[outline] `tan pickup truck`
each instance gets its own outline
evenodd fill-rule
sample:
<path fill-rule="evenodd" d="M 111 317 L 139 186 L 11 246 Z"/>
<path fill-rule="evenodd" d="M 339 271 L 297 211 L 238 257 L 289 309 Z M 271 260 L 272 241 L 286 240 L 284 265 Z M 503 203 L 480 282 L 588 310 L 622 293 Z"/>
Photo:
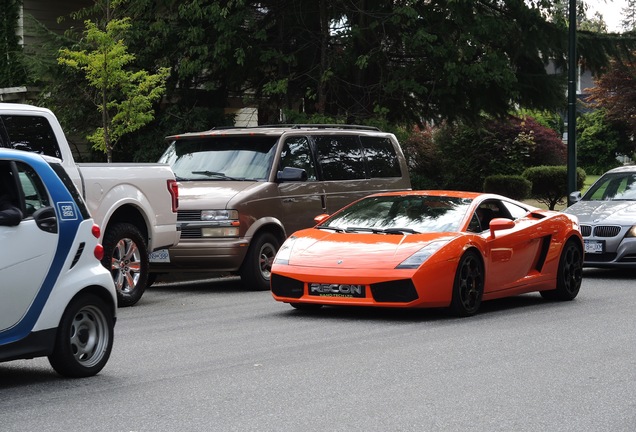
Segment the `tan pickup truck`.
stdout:
<path fill-rule="evenodd" d="M 148 284 L 149 272 L 149 252 L 165 249 L 176 245 L 180 237 L 176 224 L 178 200 L 178 186 L 171 168 L 166 164 L 112 163 L 93 163 L 79 164 L 75 162 L 65 135 L 57 119 L 49 109 L 20 104 L 0 103 L 0 146 L 39 153 L 61 159 L 61 163 L 83 197 L 94 220 L 101 228 L 102 236 L 101 241 L 105 249 L 103 265 L 111 271 L 117 290 L 119 306 L 130 306 L 139 301 Z"/>

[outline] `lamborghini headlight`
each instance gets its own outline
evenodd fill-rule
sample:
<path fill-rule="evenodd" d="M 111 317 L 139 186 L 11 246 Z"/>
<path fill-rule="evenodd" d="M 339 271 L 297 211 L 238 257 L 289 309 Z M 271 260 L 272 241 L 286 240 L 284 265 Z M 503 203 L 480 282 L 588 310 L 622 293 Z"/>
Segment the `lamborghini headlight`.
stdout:
<path fill-rule="evenodd" d="M 274 259 L 274 264 L 288 265 L 292 250 L 293 246 L 297 239 L 298 238 L 292 235 L 285 241 L 278 251 Z"/>
<path fill-rule="evenodd" d="M 447 244 L 451 240 L 437 240 L 429 243 L 425 246 L 413 254 L 397 266 L 396 269 L 415 269 L 422 265 L 426 260 L 441 248 Z"/>

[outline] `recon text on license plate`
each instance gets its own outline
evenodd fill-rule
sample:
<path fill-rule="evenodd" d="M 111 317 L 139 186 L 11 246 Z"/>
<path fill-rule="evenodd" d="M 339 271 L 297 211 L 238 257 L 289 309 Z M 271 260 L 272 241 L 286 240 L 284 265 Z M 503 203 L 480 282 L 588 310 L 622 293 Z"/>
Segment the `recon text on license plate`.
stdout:
<path fill-rule="evenodd" d="M 359 298 L 365 298 L 365 285 L 351 284 L 342 284 L 308 283 L 308 293 L 313 296 L 330 297 Z"/>

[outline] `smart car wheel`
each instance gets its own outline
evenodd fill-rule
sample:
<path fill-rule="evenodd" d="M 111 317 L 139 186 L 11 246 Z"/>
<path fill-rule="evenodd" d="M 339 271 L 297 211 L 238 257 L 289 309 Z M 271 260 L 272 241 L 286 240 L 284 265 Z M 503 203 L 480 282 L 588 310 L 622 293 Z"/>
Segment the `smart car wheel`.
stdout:
<path fill-rule="evenodd" d="M 581 248 L 574 240 L 569 240 L 565 245 L 561 254 L 558 268 L 556 289 L 549 291 L 541 291 L 541 294 L 544 298 L 564 301 L 573 300 L 578 294 L 582 281 L 583 255 Z"/>
<path fill-rule="evenodd" d="M 253 239 L 240 271 L 242 281 L 245 287 L 251 290 L 259 291 L 270 290 L 271 269 L 274 258 L 280 246 L 280 242 L 272 233 L 262 233 Z"/>
<path fill-rule="evenodd" d="M 57 334 L 53 353 L 48 358 L 51 365 L 59 374 L 69 377 L 85 377 L 97 374 L 106 364 L 111 352 L 114 334 L 113 312 L 98 296 L 88 294 L 74 299 L 67 307 L 61 319 Z"/>
<path fill-rule="evenodd" d="M 484 277 L 483 264 L 478 253 L 469 249 L 461 258 L 455 275 L 451 305 L 451 310 L 455 315 L 463 317 L 472 315 L 476 313 L 480 306 L 482 299 L 484 287 Z"/>
<path fill-rule="evenodd" d="M 109 228 L 105 234 L 103 243 L 104 249 L 104 256 L 102 263 L 111 273 L 116 287 L 119 306 L 131 306 L 137 303 L 142 296 L 148 283 L 149 261 L 146 241 L 137 227 L 127 223 L 122 223 Z"/>

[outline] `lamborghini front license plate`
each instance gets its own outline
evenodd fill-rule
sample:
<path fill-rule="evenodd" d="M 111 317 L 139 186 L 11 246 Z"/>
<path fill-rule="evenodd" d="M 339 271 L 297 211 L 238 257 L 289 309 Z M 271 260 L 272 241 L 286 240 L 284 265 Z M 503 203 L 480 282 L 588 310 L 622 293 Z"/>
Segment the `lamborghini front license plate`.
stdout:
<path fill-rule="evenodd" d="M 335 284 L 313 283 L 308 283 L 308 289 L 309 295 L 325 297 L 338 297 L 361 298 L 365 298 L 365 285 L 345 284 Z"/>

